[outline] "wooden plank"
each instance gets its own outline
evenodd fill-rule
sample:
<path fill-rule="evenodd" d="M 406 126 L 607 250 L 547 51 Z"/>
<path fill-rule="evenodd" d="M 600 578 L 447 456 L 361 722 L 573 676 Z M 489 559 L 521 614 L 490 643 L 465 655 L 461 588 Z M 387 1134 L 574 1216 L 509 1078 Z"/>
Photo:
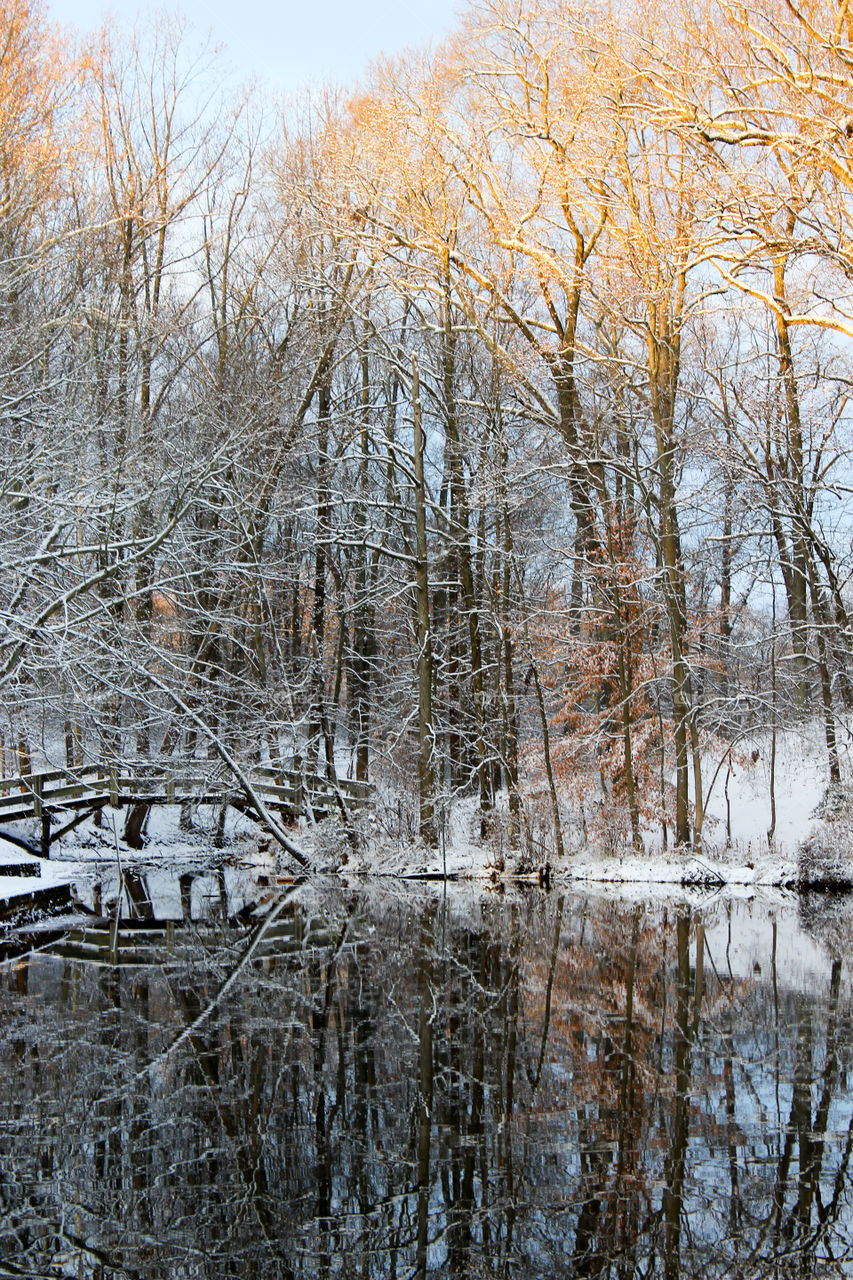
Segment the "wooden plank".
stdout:
<path fill-rule="evenodd" d="M 44 783 L 61 782 L 66 780 L 83 781 L 101 776 L 98 766 L 82 766 L 73 770 L 52 770 L 36 771 L 32 774 L 11 776 L 0 779 L 0 784 L 4 787 L 28 787 L 33 778 L 40 778 Z"/>
<path fill-rule="evenodd" d="M 211 805 L 218 805 L 226 801 L 230 803 L 238 799 L 243 800 L 243 793 L 231 793 L 230 796 L 222 792 L 205 793 L 191 792 L 185 794 L 175 793 L 171 799 L 165 790 L 159 792 L 145 791 L 140 790 L 135 792 L 120 792 L 120 801 L 121 805 L 146 804 L 156 804 L 160 805 L 189 803 Z"/>
<path fill-rule="evenodd" d="M 42 792 L 41 798 L 45 805 L 51 805 L 59 809 L 63 808 L 64 801 L 83 799 L 87 796 L 95 796 L 104 794 L 104 792 L 92 790 L 86 787 L 59 787 L 54 791 Z M 33 796 L 19 795 L 0 796 L 0 814 L 3 814 L 5 809 L 13 809 L 22 804 L 26 804 L 30 813 L 33 807 Z"/>
<path fill-rule="evenodd" d="M 82 808 L 89 808 L 93 809 L 109 802 L 109 796 L 105 794 L 90 793 L 78 799 L 66 800 L 54 806 L 49 804 L 45 806 L 47 812 L 65 809 L 74 810 Z M 33 804 L 18 796 L 18 803 L 13 807 L 4 807 L 0 812 L 0 820 L 5 823 L 17 821 L 34 817 Z"/>
<path fill-rule="evenodd" d="M 274 786 L 267 784 L 261 783 L 256 785 L 256 789 L 263 798 L 269 798 L 274 800 L 294 807 L 298 802 L 300 798 L 300 794 L 295 788 L 280 786 Z"/>
<path fill-rule="evenodd" d="M 17 809 L 24 805 L 28 814 L 32 813 L 32 799 L 24 796 L 17 794 L 0 797 L 0 814 L 6 816 L 5 810 Z"/>
<path fill-rule="evenodd" d="M 177 793 L 189 793 L 199 790 L 209 793 L 236 790 L 233 781 L 224 779 L 220 781 L 203 775 L 195 776 L 175 774 L 164 774 L 159 776 L 149 774 L 145 775 L 120 775 L 117 779 L 120 789 L 139 791 L 154 789 L 167 795 L 171 790 Z"/>
<path fill-rule="evenodd" d="M 109 802 L 109 796 L 107 792 L 90 791 L 78 797 L 65 798 L 55 803 L 51 803 L 48 807 L 57 811 L 64 809 L 72 810 L 89 807 L 93 808 L 101 806 Z"/>
<path fill-rule="evenodd" d="M 77 799 L 91 793 L 92 789 L 84 784 L 74 784 L 61 786 L 45 786 L 41 792 L 43 803 L 61 806 L 62 799 Z"/>
<path fill-rule="evenodd" d="M 5 822 L 12 822 L 34 817 L 32 805 L 26 803 L 10 810 L 2 812 L 2 817 Z"/>
<path fill-rule="evenodd" d="M 273 766 L 261 765 L 252 767 L 252 776 L 262 779 L 284 780 L 278 785 L 297 786 L 303 781 L 302 771 L 290 769 L 280 769 Z M 371 796 L 374 790 L 373 784 L 352 779 L 340 778 L 337 784 L 344 796 L 365 797 Z M 323 790 L 334 790 L 334 786 L 326 777 L 306 772 L 303 779 L 312 793 Z"/>

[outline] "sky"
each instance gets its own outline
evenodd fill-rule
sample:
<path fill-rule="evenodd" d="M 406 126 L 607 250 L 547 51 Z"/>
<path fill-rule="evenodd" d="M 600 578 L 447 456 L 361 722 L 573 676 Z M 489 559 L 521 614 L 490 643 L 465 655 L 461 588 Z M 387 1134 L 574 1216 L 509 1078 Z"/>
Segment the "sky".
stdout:
<path fill-rule="evenodd" d="M 221 46 L 225 60 L 240 81 L 256 78 L 285 93 L 330 80 L 346 85 L 360 77 L 371 60 L 381 53 L 398 53 L 410 45 L 440 41 L 453 27 L 460 0 L 178 0 L 174 3 L 143 3 L 136 8 L 117 0 L 48 0 L 47 6 L 53 20 L 87 33 L 97 29 L 107 15 L 121 23 L 132 22 L 135 12 L 143 19 L 164 10 L 185 16 L 199 38 L 211 33 L 215 44 Z"/>

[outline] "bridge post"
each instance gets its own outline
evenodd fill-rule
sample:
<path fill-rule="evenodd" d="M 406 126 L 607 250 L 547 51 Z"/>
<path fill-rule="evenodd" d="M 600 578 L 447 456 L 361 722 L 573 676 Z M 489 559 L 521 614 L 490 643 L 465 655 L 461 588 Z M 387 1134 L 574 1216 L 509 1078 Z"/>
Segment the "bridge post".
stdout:
<path fill-rule="evenodd" d="M 51 813 L 47 810 L 42 810 L 41 817 L 41 850 L 42 856 L 46 859 L 50 858 L 51 831 Z"/>
<path fill-rule="evenodd" d="M 38 774 L 33 774 L 29 779 L 33 800 L 33 810 L 35 818 L 41 820 L 43 811 L 42 801 L 43 787 L 43 777 Z"/>
<path fill-rule="evenodd" d="M 303 763 L 302 757 L 298 754 L 294 756 L 293 764 L 294 776 L 293 784 L 294 804 L 294 814 L 298 817 L 302 815 L 304 811 L 304 786 Z"/>

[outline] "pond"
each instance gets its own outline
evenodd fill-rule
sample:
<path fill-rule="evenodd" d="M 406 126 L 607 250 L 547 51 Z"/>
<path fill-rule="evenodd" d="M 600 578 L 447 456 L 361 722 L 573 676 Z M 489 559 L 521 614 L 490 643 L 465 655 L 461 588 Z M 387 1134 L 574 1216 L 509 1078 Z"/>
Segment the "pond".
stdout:
<path fill-rule="evenodd" d="M 223 876 L 194 901 L 192 876 L 174 897 L 182 912 L 118 898 L 135 920 L 117 928 L 101 898 L 102 916 L 30 938 L 38 947 L 1 965 L 0 1275 L 110 1277 L 500 1277 L 853 1276 L 853 993 L 849 963 L 853 913 L 844 900 L 785 898 L 660 903 L 537 890 L 484 894 L 463 888 L 273 884 L 233 903 Z"/>

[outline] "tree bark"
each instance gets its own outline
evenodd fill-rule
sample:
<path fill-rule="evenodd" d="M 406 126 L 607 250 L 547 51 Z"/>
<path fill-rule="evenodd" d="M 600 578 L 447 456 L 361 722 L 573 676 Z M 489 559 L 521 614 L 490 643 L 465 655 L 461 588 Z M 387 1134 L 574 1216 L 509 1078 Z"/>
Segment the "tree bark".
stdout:
<path fill-rule="evenodd" d="M 418 745 L 419 825 L 420 835 L 429 846 L 438 843 L 435 816 L 435 784 L 433 703 L 433 668 L 426 521 L 426 490 L 424 472 L 424 438 L 417 356 L 412 356 L 412 399 L 414 434 L 414 491 L 416 538 L 416 579 L 415 583 L 418 692 Z"/>

